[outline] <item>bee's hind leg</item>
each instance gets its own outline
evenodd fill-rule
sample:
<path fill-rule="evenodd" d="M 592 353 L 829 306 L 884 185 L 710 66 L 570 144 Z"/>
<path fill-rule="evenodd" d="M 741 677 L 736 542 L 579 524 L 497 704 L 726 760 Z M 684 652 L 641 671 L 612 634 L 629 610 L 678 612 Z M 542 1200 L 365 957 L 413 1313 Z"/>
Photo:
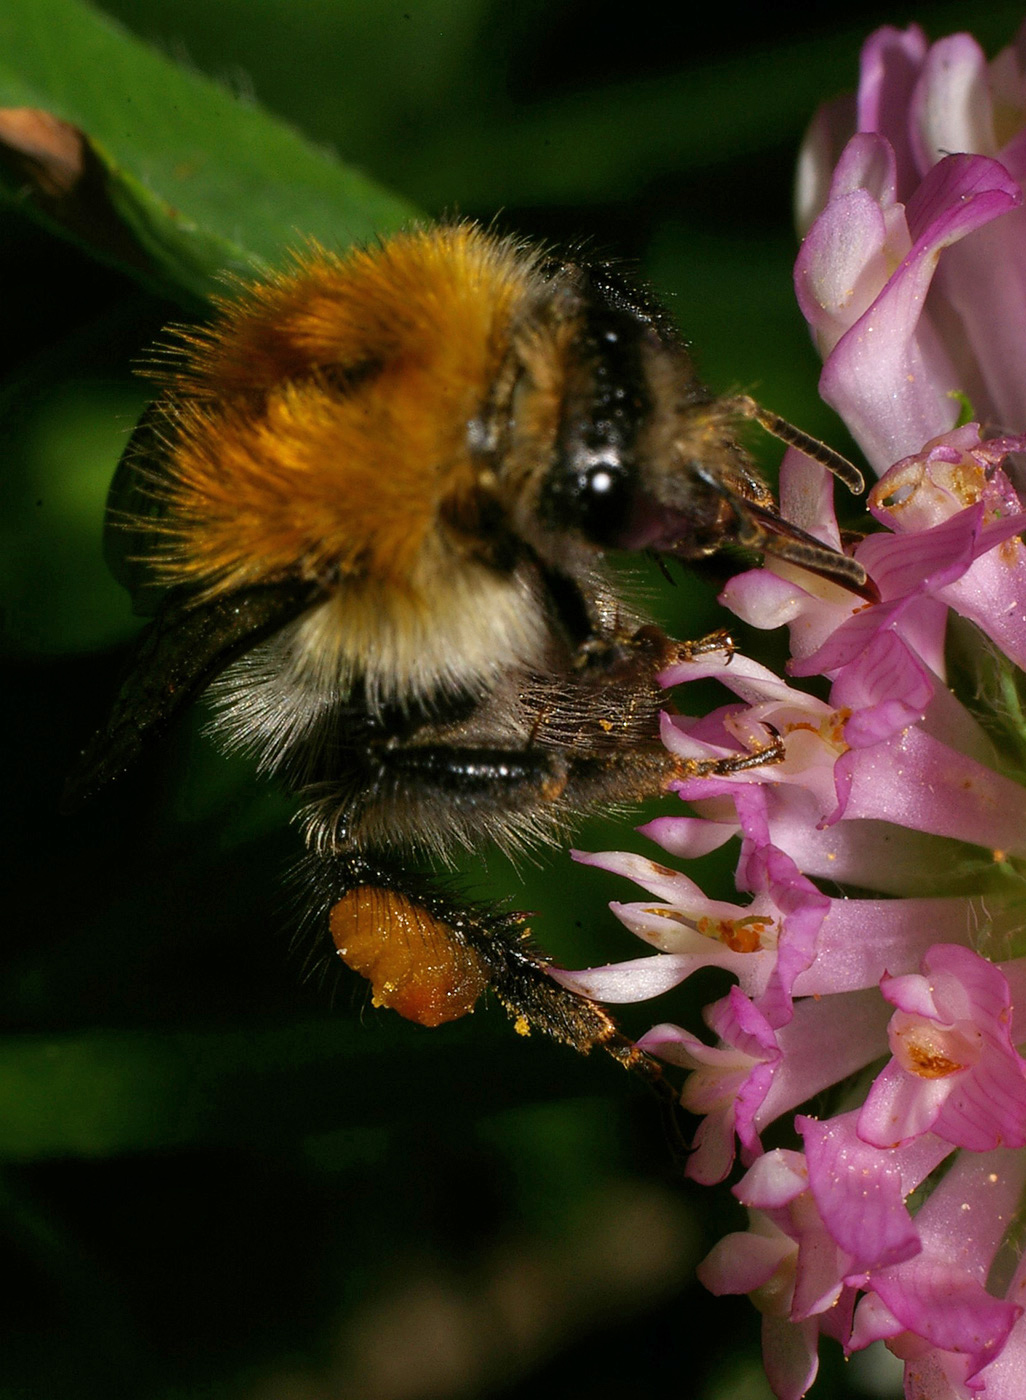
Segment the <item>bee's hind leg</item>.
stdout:
<path fill-rule="evenodd" d="M 485 988 L 491 987 L 521 1035 L 536 1029 L 584 1053 L 599 1046 L 627 1067 L 654 1081 L 661 1080 L 660 1067 L 623 1035 L 600 1005 L 562 986 L 549 974 L 549 962 L 531 941 L 522 916 L 474 904 L 407 871 L 386 856 L 344 850 L 308 855 L 301 869 L 302 880 L 314 890 L 318 920 L 326 919 L 338 954 L 348 966 L 370 980 L 374 1004 L 391 1007 L 409 1020 L 431 1027 L 469 1014 Z"/>

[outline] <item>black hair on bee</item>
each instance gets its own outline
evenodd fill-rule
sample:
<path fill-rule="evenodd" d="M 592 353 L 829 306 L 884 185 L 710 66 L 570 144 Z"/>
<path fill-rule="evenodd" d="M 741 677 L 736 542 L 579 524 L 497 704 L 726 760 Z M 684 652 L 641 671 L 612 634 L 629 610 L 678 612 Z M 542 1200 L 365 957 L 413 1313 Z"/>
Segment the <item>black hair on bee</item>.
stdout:
<path fill-rule="evenodd" d="M 610 269 L 557 260 L 524 243 L 462 223 L 414 230 L 344 257 L 311 250 L 285 272 L 218 304 L 211 325 L 178 333 L 150 373 L 162 387 L 126 450 L 112 487 L 106 547 L 111 568 L 153 619 L 140 637 L 108 723 L 85 752 L 70 791 L 82 798 L 117 776 L 193 697 L 210 686 L 222 743 L 247 750 L 303 797 L 310 901 L 344 961 L 372 981 L 374 999 L 427 1026 L 464 1015 L 490 985 L 521 1031 L 537 1028 L 583 1051 L 600 1044 L 627 1065 L 657 1073 L 600 1007 L 557 983 L 517 917 L 477 907 L 408 872 L 411 861 L 493 841 L 507 849 L 554 838 L 581 812 L 662 792 L 682 770 L 659 741 L 660 671 L 687 651 L 620 600 L 602 558 L 607 548 L 649 550 L 693 561 L 731 544 L 778 556 L 868 598 L 874 593 L 860 566 L 783 520 L 736 436 L 745 417 L 817 456 L 858 490 L 856 470 L 746 398 L 716 399 L 699 382 L 684 344 L 662 309 Z"/>

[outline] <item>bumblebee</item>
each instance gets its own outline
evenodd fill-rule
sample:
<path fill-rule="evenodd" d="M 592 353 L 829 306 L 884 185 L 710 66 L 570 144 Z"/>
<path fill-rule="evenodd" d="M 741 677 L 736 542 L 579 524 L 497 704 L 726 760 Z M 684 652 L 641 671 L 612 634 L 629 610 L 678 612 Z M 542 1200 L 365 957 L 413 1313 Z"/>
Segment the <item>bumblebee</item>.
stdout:
<path fill-rule="evenodd" d="M 509 851 L 557 837 L 582 812 L 662 792 L 681 771 L 659 741 L 660 671 L 688 651 L 620 600 L 603 559 L 607 549 L 646 550 L 695 561 L 729 544 L 769 553 L 871 597 L 862 568 L 782 519 L 737 437 L 745 417 L 816 454 L 858 490 L 856 470 L 745 398 L 716 399 L 699 383 L 683 341 L 660 306 L 608 266 L 571 262 L 469 223 L 416 229 L 343 257 L 315 249 L 296 257 L 290 269 L 218 303 L 210 325 L 178 332 L 148 371 L 161 389 L 128 445 L 112 486 L 106 542 L 110 566 L 152 620 L 140 636 L 108 722 L 84 754 L 70 788 L 83 798 L 117 776 L 190 700 L 209 687 L 222 744 L 247 751 L 300 795 L 308 852 L 302 871 L 312 909 L 346 963 L 371 981 L 374 1001 L 428 1026 L 465 1015 L 489 985 L 521 1031 L 536 1028 L 585 1052 L 598 1044 L 632 1067 L 653 1069 L 599 1006 L 561 987 L 515 915 L 475 906 L 409 869 L 425 855 L 445 864 L 460 849 L 491 842 Z"/>

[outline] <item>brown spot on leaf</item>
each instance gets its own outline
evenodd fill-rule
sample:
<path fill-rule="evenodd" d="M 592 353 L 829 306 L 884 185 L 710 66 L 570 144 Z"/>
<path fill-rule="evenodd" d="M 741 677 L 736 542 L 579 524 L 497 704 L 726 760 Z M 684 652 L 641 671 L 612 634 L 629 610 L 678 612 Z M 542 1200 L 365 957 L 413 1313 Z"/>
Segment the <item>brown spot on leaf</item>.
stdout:
<path fill-rule="evenodd" d="M 85 169 L 86 145 L 84 136 L 76 127 L 46 111 L 30 108 L 0 108 L 0 143 L 10 164 L 19 169 L 42 198 L 58 201 L 68 196 L 83 176 Z"/>
<path fill-rule="evenodd" d="M 110 173 L 90 142 L 88 135 L 74 125 L 43 109 L 26 108 L 0 108 L 0 167 L 18 186 L 17 193 L 26 204 L 33 206 L 93 248 L 98 255 L 121 266 L 152 271 L 148 259 L 115 208 L 109 190 Z"/>

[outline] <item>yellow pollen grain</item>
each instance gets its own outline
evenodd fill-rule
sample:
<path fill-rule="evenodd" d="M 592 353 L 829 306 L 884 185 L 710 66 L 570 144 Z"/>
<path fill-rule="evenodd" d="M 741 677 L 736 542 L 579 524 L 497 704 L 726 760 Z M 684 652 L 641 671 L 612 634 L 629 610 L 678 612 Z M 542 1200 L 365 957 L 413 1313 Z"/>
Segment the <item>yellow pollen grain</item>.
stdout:
<path fill-rule="evenodd" d="M 963 1065 L 943 1055 L 928 1049 L 924 1046 L 910 1045 L 907 1049 L 908 1058 L 914 1073 L 923 1078 L 930 1079 L 946 1077 L 963 1069 Z"/>
<path fill-rule="evenodd" d="M 961 463 L 951 471 L 950 485 L 964 506 L 974 505 L 980 498 L 985 482 L 985 476 L 979 466 L 967 458 L 963 458 Z"/>
<path fill-rule="evenodd" d="M 824 718 L 818 725 L 808 721 L 801 721 L 785 726 L 783 733 L 788 734 L 803 731 L 812 733 L 834 748 L 847 750 L 848 746 L 843 736 L 843 729 L 852 713 L 849 707 L 843 707 Z"/>
<path fill-rule="evenodd" d="M 736 920 L 714 920 L 706 918 L 699 919 L 696 924 L 698 931 L 704 936 L 717 940 L 732 951 L 746 954 L 761 950 L 764 945 L 764 936 L 773 921 L 763 917 L 755 915 Z"/>
<path fill-rule="evenodd" d="M 851 717 L 852 712 L 849 707 L 842 707 L 834 712 L 830 718 L 823 723 L 821 730 L 834 744 L 847 746 L 843 738 L 843 727 Z"/>

